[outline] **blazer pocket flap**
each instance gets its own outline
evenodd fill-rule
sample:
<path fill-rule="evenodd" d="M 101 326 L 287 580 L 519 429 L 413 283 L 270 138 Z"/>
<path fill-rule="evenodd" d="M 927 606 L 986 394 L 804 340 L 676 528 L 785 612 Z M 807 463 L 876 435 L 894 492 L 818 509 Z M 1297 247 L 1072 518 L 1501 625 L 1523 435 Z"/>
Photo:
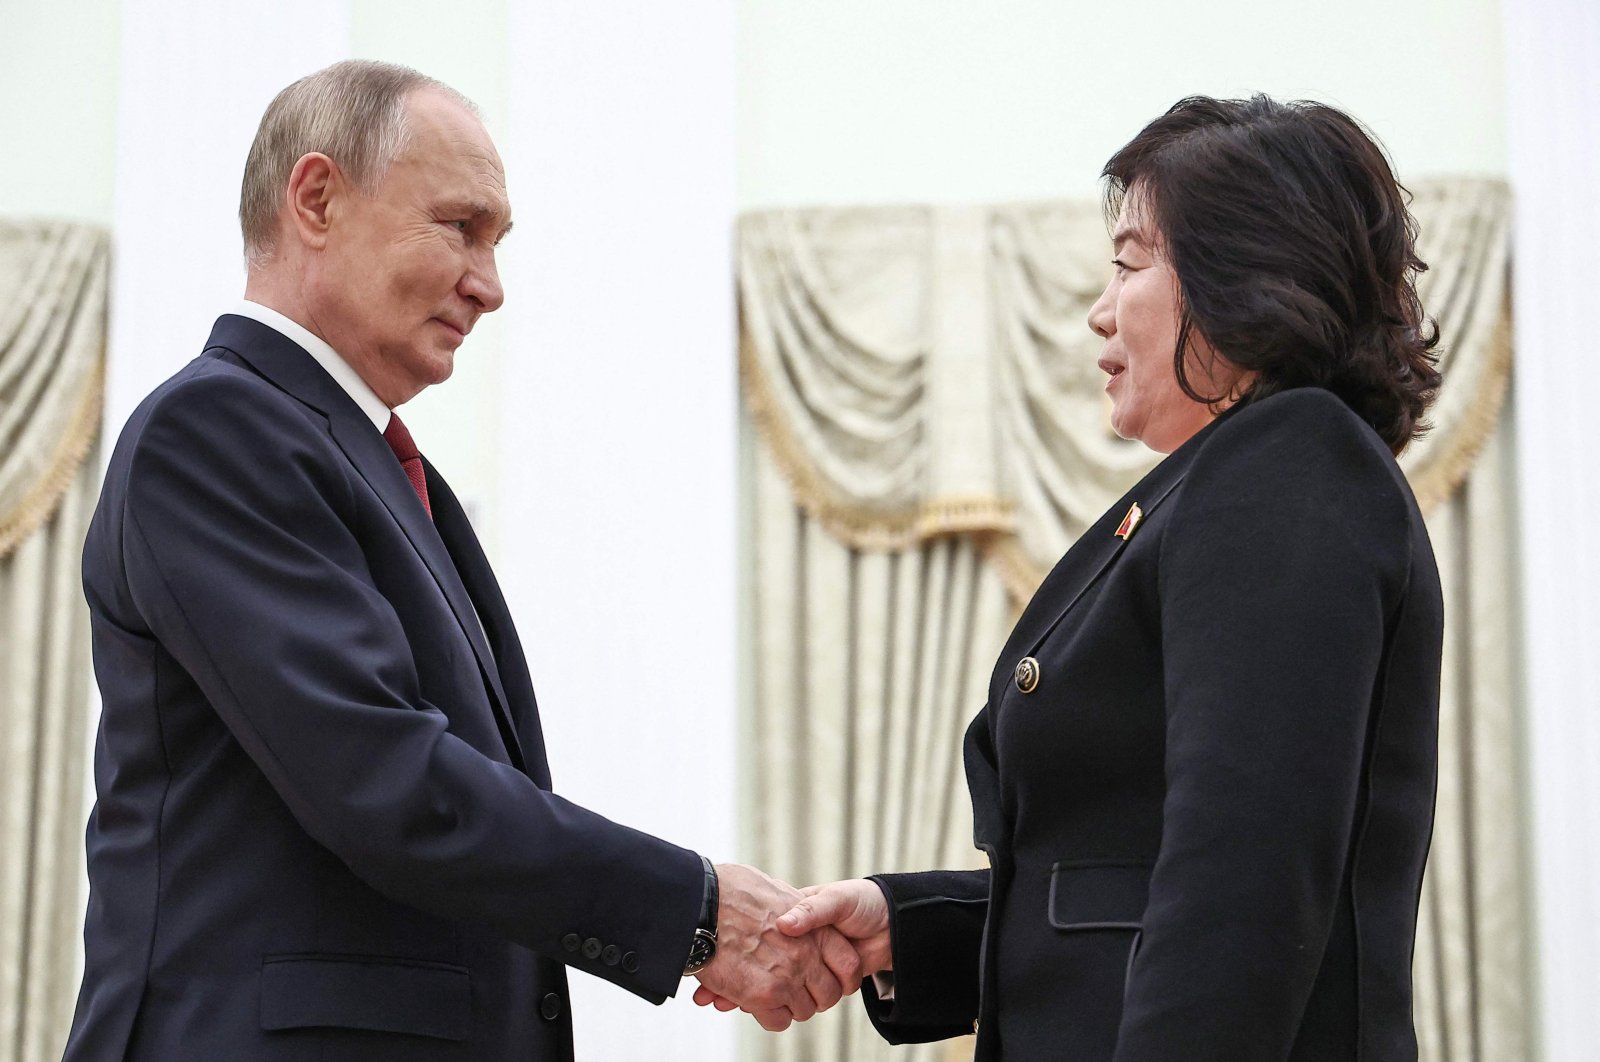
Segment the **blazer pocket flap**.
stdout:
<path fill-rule="evenodd" d="M 1143 863 L 1090 863 L 1058 862 L 1052 867 L 1049 906 L 1050 925 L 1065 930 L 1109 929 L 1137 929 L 1141 926 L 1148 899 L 1151 865 Z"/>
<path fill-rule="evenodd" d="M 470 976 L 467 968 L 446 964 L 349 957 L 295 957 L 267 957 L 261 971 L 260 1023 L 263 1030 L 329 1027 L 400 1033 L 457 1041 L 467 1039 L 471 1014 Z"/>

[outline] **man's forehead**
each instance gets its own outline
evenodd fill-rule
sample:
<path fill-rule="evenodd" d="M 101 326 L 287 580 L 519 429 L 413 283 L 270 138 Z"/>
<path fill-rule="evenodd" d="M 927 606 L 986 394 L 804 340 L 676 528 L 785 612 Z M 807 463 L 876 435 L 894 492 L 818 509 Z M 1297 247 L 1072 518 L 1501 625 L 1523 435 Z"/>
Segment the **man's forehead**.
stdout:
<path fill-rule="evenodd" d="M 407 101 L 407 122 L 410 128 L 408 152 L 439 155 L 456 155 L 497 172 L 502 172 L 503 168 L 498 152 L 482 121 L 460 101 L 436 90 L 421 90 L 412 94 Z"/>
<path fill-rule="evenodd" d="M 503 164 L 486 130 L 470 112 L 447 100 L 456 107 L 455 113 L 415 115 L 409 142 L 395 162 L 427 175 L 423 180 L 441 195 L 454 200 L 453 205 L 464 212 L 509 215 Z"/>
<path fill-rule="evenodd" d="M 431 86 L 426 86 L 409 92 L 405 100 L 405 107 L 409 118 L 444 123 L 464 122 L 482 127 L 481 121 L 470 105 L 450 92 Z"/>

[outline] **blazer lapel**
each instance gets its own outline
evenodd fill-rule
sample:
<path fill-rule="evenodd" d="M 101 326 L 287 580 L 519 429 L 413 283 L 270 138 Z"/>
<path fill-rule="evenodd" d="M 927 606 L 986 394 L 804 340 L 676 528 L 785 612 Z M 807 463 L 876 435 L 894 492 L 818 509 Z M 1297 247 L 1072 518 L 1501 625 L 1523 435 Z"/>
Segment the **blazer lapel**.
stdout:
<path fill-rule="evenodd" d="M 277 385 L 327 416 L 334 440 L 390 512 L 440 588 L 476 656 L 512 759 L 521 770 L 523 761 L 501 683 L 480 624 L 466 590 L 437 531 L 385 440 L 349 395 L 299 345 L 257 321 L 225 314 L 214 328 L 208 347 L 222 346 L 234 352 Z"/>
<path fill-rule="evenodd" d="M 999 705 L 1005 683 L 1011 680 L 1016 666 L 1024 657 L 1032 655 L 1096 581 L 1107 570 L 1134 536 L 1116 534 L 1133 504 L 1139 505 L 1145 521 L 1172 493 L 1182 481 L 1204 439 L 1235 407 L 1230 407 L 1193 436 L 1181 448 L 1160 463 L 1080 536 L 1042 583 L 1010 635 L 993 672 L 989 692 L 991 705 Z"/>
<path fill-rule="evenodd" d="M 1122 537 L 1115 533 L 1132 505 L 1138 504 L 1147 520 L 1182 480 L 1182 473 L 1161 477 L 1162 482 L 1152 482 L 1165 463 L 1148 475 L 1082 535 L 1044 581 L 1008 639 L 991 678 L 990 704 L 999 704 L 1005 683 L 1010 681 L 1017 663 L 1034 652 L 1123 551 L 1132 536 Z"/>

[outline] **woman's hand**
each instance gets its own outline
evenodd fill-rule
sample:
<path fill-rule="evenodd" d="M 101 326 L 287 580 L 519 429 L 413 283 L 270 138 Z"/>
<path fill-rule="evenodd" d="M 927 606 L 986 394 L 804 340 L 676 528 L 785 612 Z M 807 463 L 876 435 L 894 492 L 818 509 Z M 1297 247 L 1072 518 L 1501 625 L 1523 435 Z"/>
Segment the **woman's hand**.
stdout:
<path fill-rule="evenodd" d="M 855 948 L 860 961 L 859 971 L 865 975 L 892 970 L 893 965 L 889 926 L 889 910 L 883 894 L 876 884 L 863 878 L 810 886 L 800 890 L 803 898 L 777 919 L 777 927 L 785 936 L 802 937 L 820 928 L 830 927 L 844 937 Z M 731 1000 L 712 991 L 701 984 L 694 992 L 694 1001 L 701 1006 L 711 1005 L 724 1012 L 742 1008 Z M 769 1031 L 781 1031 L 793 1017 L 786 1012 L 749 1012 Z M 845 984 L 846 994 L 852 993 L 859 984 L 859 980 Z"/>
<path fill-rule="evenodd" d="M 878 885 L 867 879 L 853 879 L 801 889 L 803 899 L 778 919 L 778 927 L 785 935 L 799 937 L 825 926 L 831 926 L 845 936 L 856 949 L 862 964 L 862 972 L 868 975 L 893 969 L 888 905 Z"/>

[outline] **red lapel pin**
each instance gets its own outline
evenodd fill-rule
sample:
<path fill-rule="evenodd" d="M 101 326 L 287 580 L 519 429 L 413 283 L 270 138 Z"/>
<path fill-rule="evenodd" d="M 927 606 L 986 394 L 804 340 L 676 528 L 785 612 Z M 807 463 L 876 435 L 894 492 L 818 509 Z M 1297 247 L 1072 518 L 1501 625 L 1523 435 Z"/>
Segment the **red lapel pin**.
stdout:
<path fill-rule="evenodd" d="M 1130 539 L 1144 518 L 1144 513 L 1136 501 L 1130 508 L 1114 535 L 1125 540 Z"/>

